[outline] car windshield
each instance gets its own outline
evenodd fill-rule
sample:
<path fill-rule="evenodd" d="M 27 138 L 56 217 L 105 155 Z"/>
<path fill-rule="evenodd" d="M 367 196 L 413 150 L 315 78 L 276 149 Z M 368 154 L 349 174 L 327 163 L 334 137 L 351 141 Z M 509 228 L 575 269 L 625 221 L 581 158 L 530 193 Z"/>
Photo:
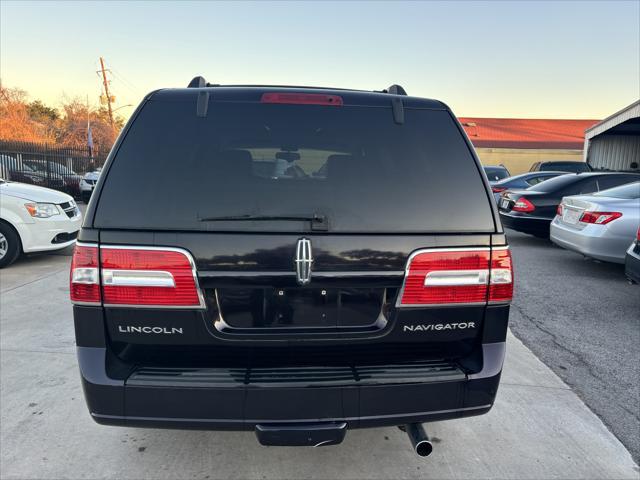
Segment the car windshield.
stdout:
<path fill-rule="evenodd" d="M 484 167 L 484 170 L 487 176 L 490 181 L 495 181 L 504 179 L 508 177 L 509 175 L 508 171 L 502 167 Z"/>
<path fill-rule="evenodd" d="M 640 198 L 640 182 L 635 182 L 627 184 L 615 187 L 595 193 L 594 196 L 608 197 L 612 198 L 627 199 L 636 199 Z"/>

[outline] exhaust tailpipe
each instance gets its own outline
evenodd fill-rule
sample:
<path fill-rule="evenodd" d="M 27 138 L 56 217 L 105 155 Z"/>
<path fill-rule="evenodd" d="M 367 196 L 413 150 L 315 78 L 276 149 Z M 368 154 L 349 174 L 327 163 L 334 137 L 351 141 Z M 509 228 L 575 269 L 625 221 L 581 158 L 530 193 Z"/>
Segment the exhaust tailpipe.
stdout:
<path fill-rule="evenodd" d="M 404 428 L 411 442 L 414 451 L 421 457 L 427 457 L 433 452 L 433 446 L 422 424 L 420 423 L 413 423 L 411 424 L 407 424 Z"/>

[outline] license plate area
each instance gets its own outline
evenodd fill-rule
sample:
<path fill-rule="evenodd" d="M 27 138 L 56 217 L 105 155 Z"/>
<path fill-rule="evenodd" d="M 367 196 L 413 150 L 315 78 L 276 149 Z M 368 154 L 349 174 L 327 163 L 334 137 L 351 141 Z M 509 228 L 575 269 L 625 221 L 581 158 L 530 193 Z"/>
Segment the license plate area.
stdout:
<path fill-rule="evenodd" d="M 221 288 L 216 290 L 220 313 L 226 324 L 232 328 L 269 330 L 293 328 L 297 329 L 306 328 L 367 327 L 375 324 L 380 314 L 384 297 L 385 288 L 251 288 Z"/>
<path fill-rule="evenodd" d="M 503 210 L 509 210 L 509 208 L 510 200 L 507 198 L 502 198 L 500 201 L 500 208 Z"/>
<path fill-rule="evenodd" d="M 572 225 L 577 223 L 580 217 L 582 212 L 581 211 L 565 207 L 563 213 L 562 218 L 563 222 L 568 224 L 572 224 Z"/>

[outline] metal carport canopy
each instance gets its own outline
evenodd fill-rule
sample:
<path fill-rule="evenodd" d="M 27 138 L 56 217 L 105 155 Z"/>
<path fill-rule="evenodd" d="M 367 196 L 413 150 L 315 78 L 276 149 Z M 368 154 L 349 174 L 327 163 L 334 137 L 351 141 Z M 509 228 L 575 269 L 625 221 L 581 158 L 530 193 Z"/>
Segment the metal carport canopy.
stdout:
<path fill-rule="evenodd" d="M 585 131 L 584 158 L 594 169 L 636 171 L 640 170 L 640 99 L 603 120 Z"/>

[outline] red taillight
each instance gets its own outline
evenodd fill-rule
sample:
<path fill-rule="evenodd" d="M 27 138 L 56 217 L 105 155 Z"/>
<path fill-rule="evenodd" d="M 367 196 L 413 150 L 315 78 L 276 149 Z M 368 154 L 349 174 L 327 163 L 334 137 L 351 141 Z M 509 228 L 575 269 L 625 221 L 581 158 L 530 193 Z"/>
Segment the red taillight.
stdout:
<path fill-rule="evenodd" d="M 563 206 L 564 205 L 560 204 L 557 207 L 557 212 L 556 212 L 558 216 L 562 216 L 563 214 Z"/>
<path fill-rule="evenodd" d="M 515 203 L 513 207 L 512 208 L 513 211 L 524 212 L 531 212 L 535 210 L 535 206 L 526 198 L 524 197 L 520 197 Z"/>
<path fill-rule="evenodd" d="M 580 218 L 579 222 L 590 224 L 594 224 L 603 225 L 608 223 L 622 216 L 622 212 L 599 212 L 585 211 Z"/>
<path fill-rule="evenodd" d="M 202 308 L 204 304 L 197 283 L 193 261 L 189 254 L 183 250 L 170 248 L 105 246 L 100 248 L 99 270 L 97 247 L 90 247 L 95 249 L 94 286 L 98 296 L 92 303 L 101 304 L 100 287 L 102 287 L 102 301 L 105 306 L 126 306 Z M 73 297 L 73 281 L 77 265 L 72 264 L 72 302 L 77 303 L 88 301 Z"/>
<path fill-rule="evenodd" d="M 342 97 L 335 95 L 316 94 L 294 93 L 278 93 L 273 92 L 269 93 L 264 93 L 261 98 L 261 103 L 284 104 L 296 104 L 319 105 L 343 106 L 343 101 Z"/>
<path fill-rule="evenodd" d="M 193 267 L 189 257 L 183 251 L 158 249 L 101 247 L 101 261 L 104 304 L 109 305 L 179 306 L 188 307 L 199 307 L 200 303 Z"/>
<path fill-rule="evenodd" d="M 74 250 L 71 263 L 70 278 L 70 298 L 73 303 L 79 304 L 100 305 L 101 299 L 99 276 L 98 246 L 93 245 L 75 244 Z"/>
<path fill-rule="evenodd" d="M 504 191 L 507 190 L 507 187 L 502 187 L 492 186 L 491 188 L 494 193 L 499 193 Z"/>
<path fill-rule="evenodd" d="M 399 306 L 441 305 L 446 304 L 483 304 L 488 301 L 507 302 L 511 300 L 513 288 L 511 258 L 508 249 L 494 249 L 493 252 L 488 249 L 479 249 L 425 250 L 417 252 L 410 258 Z"/>
<path fill-rule="evenodd" d="M 639 227 L 636 234 L 636 241 L 639 242 L 640 242 L 640 227 Z"/>

